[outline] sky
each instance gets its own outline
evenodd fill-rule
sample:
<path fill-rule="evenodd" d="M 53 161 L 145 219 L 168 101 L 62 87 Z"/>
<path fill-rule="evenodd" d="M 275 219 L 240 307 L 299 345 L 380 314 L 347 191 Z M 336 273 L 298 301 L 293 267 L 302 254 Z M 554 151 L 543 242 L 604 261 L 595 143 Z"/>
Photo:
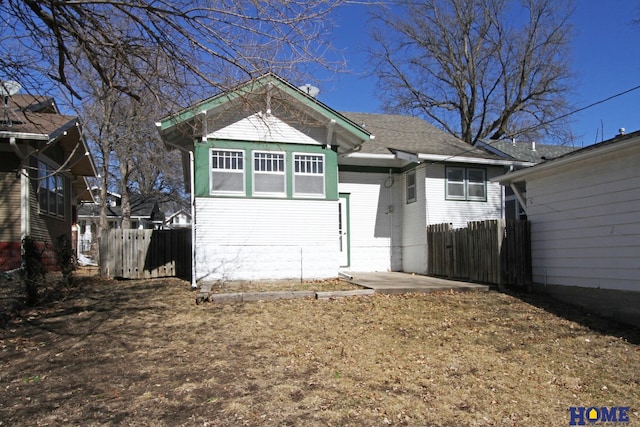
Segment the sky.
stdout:
<path fill-rule="evenodd" d="M 640 0 L 574 0 L 575 11 L 572 17 L 574 32 L 572 47 L 572 71 L 575 75 L 575 94 L 570 100 L 578 109 L 599 102 L 617 94 L 640 86 L 640 26 L 632 23 L 633 19 L 640 19 Z M 365 50 L 369 42 L 367 28 L 367 5 L 359 3 L 345 5 L 337 10 L 334 19 L 335 28 L 333 34 L 334 46 L 342 50 L 347 61 L 350 72 L 337 75 L 321 83 L 318 99 L 335 110 L 357 112 L 383 112 L 380 101 L 376 94 L 376 79 L 372 72 Z M 627 133 L 640 130 L 640 88 L 575 114 L 571 116 L 571 125 L 575 138 L 574 146 L 578 148 L 611 138 L 618 134 L 620 128 L 625 128 Z"/>

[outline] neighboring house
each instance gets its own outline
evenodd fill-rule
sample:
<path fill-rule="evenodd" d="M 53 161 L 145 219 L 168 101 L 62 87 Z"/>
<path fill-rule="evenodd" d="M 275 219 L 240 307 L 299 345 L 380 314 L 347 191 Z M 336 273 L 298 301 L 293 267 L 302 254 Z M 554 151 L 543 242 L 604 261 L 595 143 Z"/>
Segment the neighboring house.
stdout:
<path fill-rule="evenodd" d="M 78 226 L 79 230 L 78 247 L 78 252 L 91 256 L 95 255 L 95 244 L 97 244 L 97 233 L 100 216 L 100 202 L 99 191 L 96 186 L 91 189 L 93 196 L 93 201 L 82 203 L 78 208 Z M 155 229 L 162 228 L 166 218 L 165 214 L 160 208 L 157 197 L 132 194 L 130 198 L 130 229 Z M 122 211 L 121 194 L 108 192 L 106 206 L 108 228 L 122 228 Z"/>
<path fill-rule="evenodd" d="M 82 139 L 77 117 L 60 114 L 53 98 L 48 97 L 17 94 L 6 98 L 4 116 L 0 123 L 0 217 L 3 225 L 0 231 L 0 272 L 17 268 L 21 265 L 21 242 L 26 237 L 32 237 L 44 250 L 43 257 L 46 267 L 51 268 L 56 264 L 54 246 L 56 240 L 63 235 L 70 240 L 78 202 L 91 199 L 85 177 L 95 176 L 95 168 L 87 147 Z"/>
<path fill-rule="evenodd" d="M 640 167 L 640 131 L 592 145 L 527 169 L 516 171 L 493 179 L 506 186 L 525 183 L 527 188 L 526 199 L 526 213 L 531 224 L 532 270 L 536 289 L 590 309 L 640 326 Z"/>
<path fill-rule="evenodd" d="M 560 145 L 542 144 L 534 142 L 524 142 L 513 140 L 500 140 L 478 141 L 475 146 L 481 148 L 505 158 L 508 158 L 530 163 L 526 167 L 550 160 L 575 150 L 575 147 Z M 517 191 L 514 191 L 510 186 L 505 188 L 505 219 L 527 219 L 525 211 L 522 204 L 518 199 L 517 193 L 526 196 L 526 188 L 524 183 L 516 183 Z"/>
<path fill-rule="evenodd" d="M 163 224 L 163 228 L 168 229 L 191 228 L 191 214 L 183 209 L 180 209 L 167 217 Z"/>
<path fill-rule="evenodd" d="M 501 174 L 506 166 L 518 163 L 470 146 L 415 117 L 375 114 L 339 113 L 272 73 L 239 86 L 236 90 L 212 97 L 163 120 L 157 125 L 167 147 L 180 149 L 193 170 L 186 182 L 193 183 L 195 279 L 207 281 L 337 277 L 339 271 L 389 271 L 426 272 L 426 225 L 448 221 L 460 227 L 470 220 L 501 218 L 503 202 L 501 186 L 487 180 Z"/>

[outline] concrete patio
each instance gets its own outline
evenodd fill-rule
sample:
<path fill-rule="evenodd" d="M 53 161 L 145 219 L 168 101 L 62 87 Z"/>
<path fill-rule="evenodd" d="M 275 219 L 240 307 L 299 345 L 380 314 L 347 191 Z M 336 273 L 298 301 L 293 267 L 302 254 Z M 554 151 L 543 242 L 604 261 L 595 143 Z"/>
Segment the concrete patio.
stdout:
<path fill-rule="evenodd" d="M 416 274 L 397 272 L 366 272 L 361 273 L 353 272 L 346 273 L 352 278 L 346 278 L 347 281 L 373 290 L 377 293 L 390 294 L 409 293 L 413 292 L 418 293 L 425 293 L 450 290 L 459 292 L 466 291 L 488 291 L 490 286 L 478 284 L 450 280 Z"/>

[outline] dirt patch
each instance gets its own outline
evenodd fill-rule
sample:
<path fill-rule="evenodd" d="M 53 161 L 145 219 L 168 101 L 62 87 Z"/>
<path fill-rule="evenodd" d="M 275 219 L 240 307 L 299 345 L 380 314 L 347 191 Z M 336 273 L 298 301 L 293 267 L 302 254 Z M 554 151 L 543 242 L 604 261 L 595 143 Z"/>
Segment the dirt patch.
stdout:
<path fill-rule="evenodd" d="M 0 330 L 0 425 L 221 425 L 279 426 L 334 425 L 524 426 L 569 425 L 569 406 L 630 406 L 630 425 L 640 425 L 640 333 L 555 303 L 493 292 L 382 295 L 324 300 L 307 299 L 235 304 L 196 304 L 188 283 L 177 280 L 113 281 L 85 278 L 36 309 L 21 308 Z"/>

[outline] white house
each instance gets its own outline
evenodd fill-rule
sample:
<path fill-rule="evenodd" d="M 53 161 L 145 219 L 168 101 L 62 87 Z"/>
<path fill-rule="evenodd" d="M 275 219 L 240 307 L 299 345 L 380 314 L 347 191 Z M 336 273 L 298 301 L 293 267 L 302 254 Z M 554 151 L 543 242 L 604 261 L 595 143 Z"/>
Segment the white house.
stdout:
<path fill-rule="evenodd" d="M 549 293 L 561 299 L 584 306 L 590 309 L 640 326 L 640 167 L 640 131 L 617 137 L 570 153 L 527 169 L 497 177 L 493 180 L 517 189 L 516 184 L 526 183 L 526 213 L 531 224 L 532 264 L 533 279 L 538 290 Z"/>
<path fill-rule="evenodd" d="M 389 271 L 426 272 L 426 225 L 447 222 L 462 226 L 469 220 L 501 218 L 503 214 L 503 193 L 500 184 L 488 181 L 516 162 L 470 146 L 414 117 L 377 114 L 339 113 L 277 76 L 268 74 L 244 84 L 232 91 L 217 95 L 166 118 L 157 124 L 167 147 L 181 150 L 190 170 L 188 174 L 192 197 L 195 279 L 206 281 L 336 277 L 339 271 Z"/>

